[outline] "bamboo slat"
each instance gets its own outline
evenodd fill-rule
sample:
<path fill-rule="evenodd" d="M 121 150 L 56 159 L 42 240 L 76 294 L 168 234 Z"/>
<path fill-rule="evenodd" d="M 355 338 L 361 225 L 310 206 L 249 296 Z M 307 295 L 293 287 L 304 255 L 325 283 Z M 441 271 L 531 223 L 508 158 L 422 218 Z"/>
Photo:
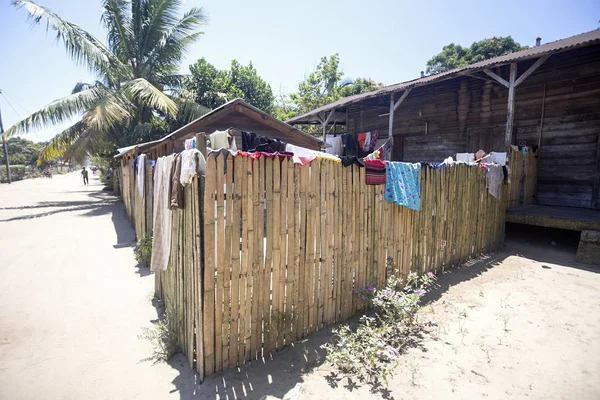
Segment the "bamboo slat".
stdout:
<path fill-rule="evenodd" d="M 209 156 L 206 162 L 206 172 L 204 196 L 204 261 L 204 298 L 203 302 L 204 308 L 203 320 L 204 340 L 204 370 L 205 376 L 212 375 L 215 371 L 215 287 L 214 283 L 215 279 L 215 213 L 216 169 L 216 165 L 215 158 Z"/>

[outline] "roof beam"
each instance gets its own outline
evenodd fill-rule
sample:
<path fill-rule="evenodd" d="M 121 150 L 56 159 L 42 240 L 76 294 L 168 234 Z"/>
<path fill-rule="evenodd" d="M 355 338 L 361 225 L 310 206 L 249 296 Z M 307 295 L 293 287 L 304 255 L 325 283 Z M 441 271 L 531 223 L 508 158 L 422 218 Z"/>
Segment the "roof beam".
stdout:
<path fill-rule="evenodd" d="M 393 107 L 393 110 L 397 110 L 398 108 L 407 97 L 411 91 L 412 89 L 413 88 L 408 88 L 396 102 Z"/>
<path fill-rule="evenodd" d="M 504 79 L 490 70 L 489 69 L 485 69 L 482 71 L 499 83 L 508 88 L 510 87 L 509 82 L 508 82 Z"/>
<path fill-rule="evenodd" d="M 490 79 L 473 74 L 466 74 L 465 76 L 472 78 L 473 78 L 484 81 L 485 82 L 495 82 L 491 80 Z"/>
<path fill-rule="evenodd" d="M 529 76 L 540 66 L 550 57 L 549 53 L 548 55 L 543 56 L 540 58 L 526 71 L 515 81 L 514 86 L 517 87 Z"/>

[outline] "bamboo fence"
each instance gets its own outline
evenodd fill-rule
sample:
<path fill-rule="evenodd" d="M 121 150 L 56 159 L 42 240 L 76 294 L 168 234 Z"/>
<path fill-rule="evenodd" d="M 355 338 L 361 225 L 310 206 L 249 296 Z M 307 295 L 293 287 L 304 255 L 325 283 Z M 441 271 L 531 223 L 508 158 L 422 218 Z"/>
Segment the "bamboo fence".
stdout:
<path fill-rule="evenodd" d="M 364 304 L 353 291 L 374 283 L 381 284 L 391 273 L 404 277 L 411 271 L 422 273 L 441 270 L 462 263 L 474 255 L 493 250 L 502 245 L 504 233 L 504 204 L 487 193 L 482 168 L 463 165 L 434 170 L 423 167 L 421 174 L 422 209 L 418 212 L 384 201 L 384 186 L 365 185 L 365 170 L 356 166 L 344 167 L 339 163 L 318 159 L 301 168 L 288 159 L 228 157 L 226 168 L 222 159 L 209 156 L 207 162 L 204 202 L 203 360 L 198 360 L 199 371 L 206 375 L 262 357 L 327 325 L 342 322 L 364 308 Z M 385 263 L 389 256 L 395 261 L 395 271 L 388 270 Z"/>
<path fill-rule="evenodd" d="M 438 272 L 501 246 L 504 236 L 504 202 L 494 198 L 487 192 L 484 172 L 481 168 L 459 165 L 433 170 L 423 166 L 421 172 L 421 210 L 418 212 L 384 201 L 384 186 L 365 185 L 365 170 L 356 166 L 344 167 L 339 163 L 319 159 L 301 167 L 286 158 L 223 157 L 212 154 L 207 157 L 205 178 L 196 178 L 184 190 L 184 208 L 173 210 L 171 254 L 167 270 L 155 274 L 155 292 L 178 319 L 180 345 L 192 368 L 204 376 L 263 357 L 328 325 L 345 321 L 365 307 L 354 291 L 374 283 L 379 285 L 391 274 L 404 277 L 410 272 Z M 133 165 L 124 161 L 121 171 L 122 196 L 138 237 L 152 228 L 152 168 L 146 170 L 145 197 L 138 196 Z M 393 270 L 385 263 L 389 256 L 394 262 Z"/>
<path fill-rule="evenodd" d="M 136 238 L 140 238 L 146 233 L 152 232 L 153 198 L 153 167 L 150 165 L 145 165 L 144 184 L 144 194 L 140 195 L 138 189 L 136 178 L 135 162 L 133 158 L 122 163 L 119 176 L 121 196 L 125 206 L 127 214 L 133 224 L 136 235 Z"/>

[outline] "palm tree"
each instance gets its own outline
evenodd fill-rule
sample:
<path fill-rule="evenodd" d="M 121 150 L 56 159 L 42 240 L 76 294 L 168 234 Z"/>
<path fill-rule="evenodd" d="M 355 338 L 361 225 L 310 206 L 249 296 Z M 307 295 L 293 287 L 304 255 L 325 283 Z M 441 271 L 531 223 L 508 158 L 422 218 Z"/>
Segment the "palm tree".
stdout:
<path fill-rule="evenodd" d="M 188 121 L 205 113 L 207 109 L 183 98 L 177 97 L 184 77 L 177 73 L 186 48 L 202 34 L 198 29 L 208 21 L 201 8 L 193 8 L 178 17 L 183 0 L 104 0 L 101 21 L 107 32 L 107 46 L 77 25 L 64 20 L 50 10 L 31 1 L 12 1 L 17 8 L 25 8 L 34 24 L 45 21 L 64 45 L 68 53 L 77 64 L 86 66 L 98 77 L 94 83 L 77 83 L 70 95 L 54 101 L 8 129 L 7 136 L 24 133 L 81 116 L 80 120 L 53 138 L 41 152 L 40 162 L 60 157 L 80 161 L 88 154 L 96 154 L 116 145 L 127 145 L 133 143 L 124 143 L 125 132 L 132 132 L 137 125 L 151 122 L 155 118 L 171 119 L 178 117 Z"/>

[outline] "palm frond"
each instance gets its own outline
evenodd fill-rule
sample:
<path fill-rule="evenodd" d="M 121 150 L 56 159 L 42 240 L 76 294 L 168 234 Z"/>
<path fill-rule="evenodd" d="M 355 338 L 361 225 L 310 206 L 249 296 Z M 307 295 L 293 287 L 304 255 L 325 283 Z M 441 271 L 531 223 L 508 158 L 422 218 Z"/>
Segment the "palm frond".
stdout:
<path fill-rule="evenodd" d="M 7 137 L 17 134 L 24 134 L 30 131 L 42 128 L 63 122 L 77 116 L 93 107 L 97 104 L 105 97 L 111 95 L 111 90 L 103 86 L 94 86 L 92 87 L 75 93 L 54 101 L 26 118 L 10 127 L 5 133 Z"/>
<path fill-rule="evenodd" d="M 140 45 L 138 49 L 138 59 L 141 60 L 145 59 L 147 54 L 152 50 L 168 28 L 177 22 L 177 13 L 181 6 L 182 0 L 155 0 L 151 1 L 146 1 L 141 3 L 142 15 L 144 21 L 139 40 Z"/>
<path fill-rule="evenodd" d="M 86 65 L 92 72 L 103 74 L 114 74 L 117 70 L 121 73 L 125 72 L 122 63 L 110 51 L 102 42 L 77 25 L 64 20 L 52 11 L 34 2 L 18 0 L 12 3 L 19 8 L 23 7 L 27 10 L 29 19 L 33 21 L 33 24 L 38 24 L 42 20 L 46 20 L 47 28 L 55 31 L 57 40 L 62 40 L 67 52 L 78 65 Z"/>
<path fill-rule="evenodd" d="M 177 104 L 164 93 L 145 79 L 140 78 L 127 82 L 124 86 L 124 91 L 132 102 L 142 107 L 145 107 L 159 111 L 170 117 L 175 117 L 177 113 Z"/>
<path fill-rule="evenodd" d="M 109 47 L 123 63 L 129 63 L 135 69 L 134 49 L 131 47 L 136 43 L 133 39 L 133 32 L 131 19 L 130 2 L 126 0 L 104 0 L 103 5 L 104 11 L 102 15 L 101 20 L 108 32 L 108 43 Z"/>
<path fill-rule="evenodd" d="M 58 157 L 62 157 L 63 155 L 71 145 L 74 142 L 84 133 L 86 126 L 82 121 L 79 121 L 54 137 L 43 147 L 38 158 L 37 165 L 39 166 Z"/>
<path fill-rule="evenodd" d="M 89 155 L 94 155 L 106 152 L 111 145 L 111 141 L 102 133 L 91 129 L 86 129 L 66 150 L 61 157 L 66 161 L 73 161 L 79 163 L 83 163 Z"/>
<path fill-rule="evenodd" d="M 186 123 L 193 121 L 201 117 L 212 110 L 208 107 L 206 107 L 188 99 L 174 97 L 173 100 L 177 103 L 178 109 L 178 117 L 182 118 Z"/>
<path fill-rule="evenodd" d="M 178 65 L 185 53 L 186 48 L 198 38 L 203 32 L 198 30 L 200 26 L 204 25 L 208 22 L 208 18 L 203 12 L 202 8 L 192 8 L 184 14 L 180 20 L 165 31 L 163 35 L 148 55 L 145 66 L 161 65 Z"/>
<path fill-rule="evenodd" d="M 109 132 L 115 126 L 131 118 L 133 112 L 135 107 L 133 103 L 128 99 L 123 90 L 121 90 L 104 97 L 101 101 L 83 115 L 82 120 L 90 129 L 100 132 Z"/>

